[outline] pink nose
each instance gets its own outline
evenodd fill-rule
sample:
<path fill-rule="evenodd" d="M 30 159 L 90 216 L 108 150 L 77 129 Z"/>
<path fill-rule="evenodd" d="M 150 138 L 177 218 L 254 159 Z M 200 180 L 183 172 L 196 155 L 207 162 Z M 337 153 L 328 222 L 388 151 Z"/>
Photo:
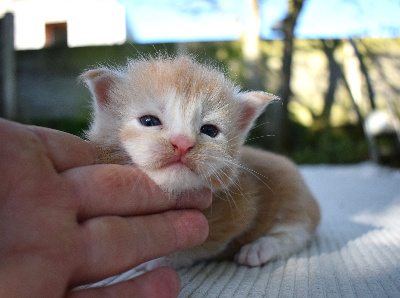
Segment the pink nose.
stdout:
<path fill-rule="evenodd" d="M 181 156 L 187 153 L 190 149 L 194 147 L 195 144 L 193 140 L 186 136 L 181 134 L 182 135 L 177 135 L 170 138 L 170 142 L 173 146 L 174 147 L 176 152 Z"/>

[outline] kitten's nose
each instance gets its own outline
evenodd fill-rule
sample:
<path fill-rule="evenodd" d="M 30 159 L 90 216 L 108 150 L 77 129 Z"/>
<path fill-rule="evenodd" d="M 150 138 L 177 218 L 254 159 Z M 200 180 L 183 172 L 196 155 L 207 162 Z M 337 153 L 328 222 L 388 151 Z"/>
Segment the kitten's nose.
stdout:
<path fill-rule="evenodd" d="M 170 142 L 178 153 L 180 157 L 186 153 L 192 148 L 193 148 L 195 144 L 193 140 L 185 135 L 177 135 L 170 138 Z"/>

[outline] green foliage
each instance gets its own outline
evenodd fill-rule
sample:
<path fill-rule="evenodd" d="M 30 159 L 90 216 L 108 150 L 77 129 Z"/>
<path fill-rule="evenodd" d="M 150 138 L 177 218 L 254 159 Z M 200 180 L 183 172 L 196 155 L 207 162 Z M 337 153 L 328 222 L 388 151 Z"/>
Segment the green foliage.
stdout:
<path fill-rule="evenodd" d="M 36 120 L 31 123 L 30 124 L 54 129 L 62 131 L 84 138 L 84 131 L 88 128 L 89 122 L 89 118 L 72 119 L 70 118 L 60 118 L 62 119 L 44 120 Z"/>
<path fill-rule="evenodd" d="M 315 130 L 292 121 L 290 123 L 290 130 L 291 136 L 290 149 L 283 153 L 291 158 L 297 163 L 302 164 L 316 164 L 320 163 L 333 164 L 355 163 L 368 160 L 369 156 L 368 146 L 362 128 L 358 126 L 349 126 L 338 128 L 327 127 L 320 130 Z M 273 122 L 265 122 L 259 121 L 251 131 L 246 143 L 249 145 L 268 150 L 274 151 L 275 140 L 280 131 L 274 127 Z"/>
<path fill-rule="evenodd" d="M 333 128 L 329 127 L 319 131 L 314 131 L 306 127 L 294 124 L 292 150 L 288 154 L 292 159 L 298 163 L 307 163 L 311 164 L 322 163 L 334 164 L 353 163 L 368 160 L 369 156 L 367 143 L 363 133 L 362 128 L 355 126 L 350 126 L 339 128 Z"/>

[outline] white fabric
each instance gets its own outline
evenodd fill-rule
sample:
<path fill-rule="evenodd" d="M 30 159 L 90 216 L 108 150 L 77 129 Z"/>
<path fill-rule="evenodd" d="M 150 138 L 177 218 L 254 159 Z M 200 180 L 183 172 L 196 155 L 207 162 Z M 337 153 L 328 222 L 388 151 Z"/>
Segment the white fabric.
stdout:
<path fill-rule="evenodd" d="M 343 166 L 302 166 L 301 170 L 308 184 L 320 203 L 322 211 L 322 222 L 316 238 L 308 248 L 286 260 L 272 262 L 260 268 L 249 268 L 238 266 L 232 262 L 210 262 L 179 270 L 182 282 L 182 289 L 180 297 L 363 297 L 400 297 L 400 171 L 381 167 L 368 162 L 357 165 Z M 128 272 L 98 284 L 106 284 L 130 278 L 133 274 Z"/>

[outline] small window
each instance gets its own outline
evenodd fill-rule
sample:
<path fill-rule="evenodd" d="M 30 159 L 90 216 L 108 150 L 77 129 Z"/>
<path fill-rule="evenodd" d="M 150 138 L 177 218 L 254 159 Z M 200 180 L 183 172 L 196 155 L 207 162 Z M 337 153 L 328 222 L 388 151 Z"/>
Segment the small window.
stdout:
<path fill-rule="evenodd" d="M 51 24 L 46 24 L 45 31 L 46 29 L 46 42 L 45 46 L 47 47 L 62 46 L 66 46 L 67 44 L 67 23 L 49 23 Z"/>

